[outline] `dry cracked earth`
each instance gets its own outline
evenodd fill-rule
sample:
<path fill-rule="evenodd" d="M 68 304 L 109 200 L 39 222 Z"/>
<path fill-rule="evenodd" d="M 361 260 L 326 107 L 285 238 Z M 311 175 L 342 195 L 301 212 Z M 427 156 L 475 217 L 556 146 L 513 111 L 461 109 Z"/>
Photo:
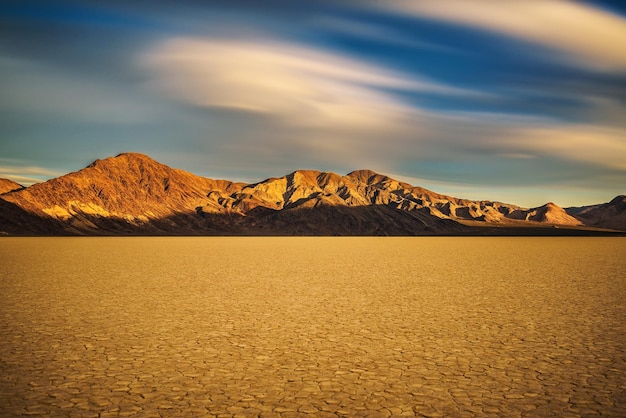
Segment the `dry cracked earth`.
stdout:
<path fill-rule="evenodd" d="M 485 416 L 626 416 L 626 238 L 4 238 L 0 240 L 0 416 L 40 415 L 82 417 L 157 416 L 280 417 L 393 416 L 462 417 Z"/>

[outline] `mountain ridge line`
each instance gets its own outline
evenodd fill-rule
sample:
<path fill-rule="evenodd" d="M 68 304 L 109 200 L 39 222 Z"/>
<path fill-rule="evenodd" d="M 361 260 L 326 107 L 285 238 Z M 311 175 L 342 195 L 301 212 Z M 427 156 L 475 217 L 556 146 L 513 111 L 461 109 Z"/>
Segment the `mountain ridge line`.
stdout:
<path fill-rule="evenodd" d="M 296 170 L 282 177 L 273 177 L 254 183 L 215 180 L 165 165 L 144 154 L 130 152 L 95 161 L 80 170 L 25 187 L 9 180 L 0 183 L 0 232 L 11 235 L 31 234 L 108 235 L 146 234 L 235 235 L 423 235 L 483 233 L 498 235 L 500 231 L 522 228 L 538 228 L 540 233 L 557 233 L 556 229 L 591 232 L 626 231 L 626 197 L 620 196 L 607 203 L 568 209 L 564 209 L 551 202 L 533 209 L 496 201 L 463 199 L 445 195 L 395 179 L 368 169 L 355 170 L 345 175 L 315 170 Z"/>

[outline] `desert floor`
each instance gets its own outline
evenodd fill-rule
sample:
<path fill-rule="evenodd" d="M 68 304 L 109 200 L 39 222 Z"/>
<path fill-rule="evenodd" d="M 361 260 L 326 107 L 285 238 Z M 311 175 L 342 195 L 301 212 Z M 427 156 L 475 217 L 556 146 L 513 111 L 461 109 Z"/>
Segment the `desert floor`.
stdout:
<path fill-rule="evenodd" d="M 118 416 L 433 416 L 626 416 L 626 238 L 431 238 L 1 238 L 0 248 L 0 416 L 37 415 L 101 417 Z"/>

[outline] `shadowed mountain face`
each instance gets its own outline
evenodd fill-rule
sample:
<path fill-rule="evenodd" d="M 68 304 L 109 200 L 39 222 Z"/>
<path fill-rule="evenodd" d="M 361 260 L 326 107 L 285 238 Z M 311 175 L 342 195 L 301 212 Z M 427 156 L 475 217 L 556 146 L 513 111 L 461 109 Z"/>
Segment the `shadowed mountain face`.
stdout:
<path fill-rule="evenodd" d="M 575 229 L 584 228 L 587 219 L 597 220 L 599 215 L 572 214 L 551 203 L 537 208 L 527 209 L 499 202 L 465 200 L 443 195 L 393 179 L 369 170 L 358 170 L 344 176 L 311 170 L 300 170 L 283 177 L 271 178 L 255 184 L 246 184 L 205 178 L 161 164 L 144 155 L 129 153 L 94 162 L 84 169 L 40 184 L 2 194 L 0 210 L 0 230 L 6 233 L 81 234 L 279 235 L 396 235 L 492 233 L 511 233 L 511 228 L 543 228 L 558 225 L 563 228 Z M 626 229 L 624 218 L 607 211 L 604 217 L 615 217 L 613 229 Z M 614 204 L 616 213 L 626 213 L 623 207 Z"/>
<path fill-rule="evenodd" d="M 620 195 L 607 203 L 589 206 L 585 206 L 576 208 L 566 208 L 568 213 L 580 219 L 587 225 L 603 228 L 625 230 L 626 228 L 626 195 Z"/>

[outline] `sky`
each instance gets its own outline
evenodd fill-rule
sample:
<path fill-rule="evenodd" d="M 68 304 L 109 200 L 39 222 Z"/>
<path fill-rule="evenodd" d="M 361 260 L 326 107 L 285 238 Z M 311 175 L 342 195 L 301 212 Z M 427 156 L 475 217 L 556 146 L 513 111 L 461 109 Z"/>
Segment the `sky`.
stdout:
<path fill-rule="evenodd" d="M 304 168 L 343 173 L 365 168 L 455 197 L 501 201 L 532 208 L 550 201 L 565 207 L 605 202 L 626 191 L 626 4 L 619 1 L 371 0 L 299 1 L 277 0 L 181 0 L 175 1 L 5 0 L 0 3 L 0 176 L 28 185 L 83 168 L 93 161 L 126 152 L 142 152 L 165 164 L 208 177 L 253 182 Z"/>

